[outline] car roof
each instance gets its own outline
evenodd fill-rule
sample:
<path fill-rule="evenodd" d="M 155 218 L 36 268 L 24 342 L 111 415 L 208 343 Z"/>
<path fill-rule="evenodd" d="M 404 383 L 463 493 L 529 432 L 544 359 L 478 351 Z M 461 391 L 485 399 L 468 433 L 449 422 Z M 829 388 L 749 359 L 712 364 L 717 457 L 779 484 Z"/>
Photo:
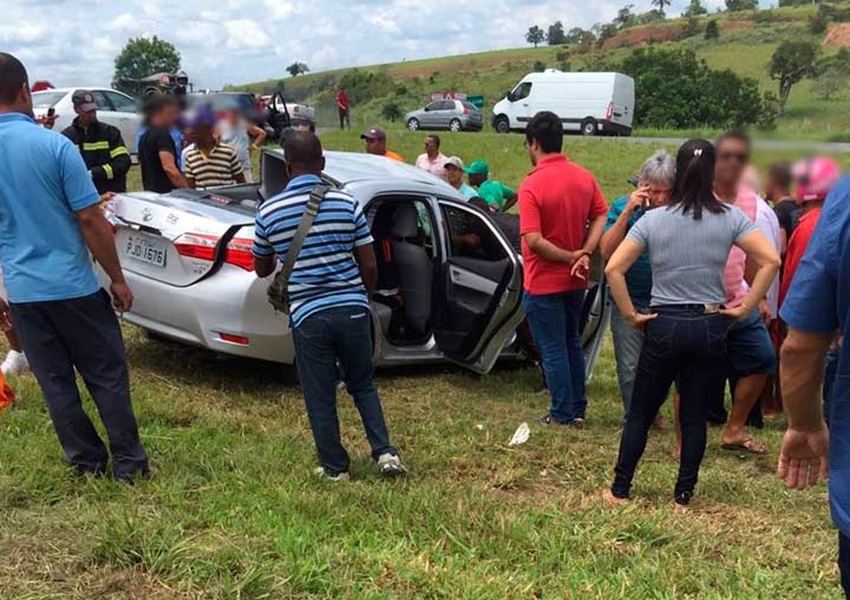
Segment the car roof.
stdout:
<path fill-rule="evenodd" d="M 78 86 L 74 87 L 53 88 L 37 91 L 39 92 L 33 92 L 33 95 L 45 93 L 71 93 L 78 90 L 95 91 L 107 91 L 120 93 L 126 95 L 118 90 L 115 90 L 111 88 L 94 86 Z"/>

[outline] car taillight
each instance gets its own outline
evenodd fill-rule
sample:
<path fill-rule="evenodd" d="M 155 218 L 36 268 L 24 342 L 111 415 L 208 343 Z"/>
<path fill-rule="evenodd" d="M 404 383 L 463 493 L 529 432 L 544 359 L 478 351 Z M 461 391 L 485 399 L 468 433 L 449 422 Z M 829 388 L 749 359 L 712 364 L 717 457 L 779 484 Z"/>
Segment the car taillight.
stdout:
<path fill-rule="evenodd" d="M 211 262 L 215 260 L 216 249 L 220 238 L 212 235 L 193 233 L 188 233 L 180 236 L 174 243 L 177 252 L 182 256 L 209 261 Z"/>
<path fill-rule="evenodd" d="M 468 107 L 464 106 L 463 109 L 463 115 L 467 115 L 469 114 L 469 110 Z"/>
<path fill-rule="evenodd" d="M 253 240 L 244 238 L 234 238 L 228 245 L 225 262 L 241 268 L 247 271 L 254 271 L 254 257 L 252 252 Z"/>
<path fill-rule="evenodd" d="M 609 120 L 611 119 L 613 112 L 613 102 L 610 102 L 607 108 L 606 115 L 606 119 Z"/>

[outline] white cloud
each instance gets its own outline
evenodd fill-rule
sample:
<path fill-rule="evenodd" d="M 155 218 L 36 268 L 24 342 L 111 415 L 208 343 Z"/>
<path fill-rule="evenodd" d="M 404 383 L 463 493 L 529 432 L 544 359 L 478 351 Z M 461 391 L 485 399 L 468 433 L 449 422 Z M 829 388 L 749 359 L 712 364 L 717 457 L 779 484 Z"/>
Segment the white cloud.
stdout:
<path fill-rule="evenodd" d="M 111 82 L 115 56 L 129 37 L 156 35 L 173 43 L 181 54 L 183 67 L 198 87 L 217 88 L 228 82 L 239 83 L 286 77 L 285 66 L 298 59 L 315 71 L 493 49 L 525 46 L 524 33 L 534 23 L 544 26 L 561 19 L 567 29 L 610 20 L 627 0 L 563 0 L 557 3 L 550 0 L 368 0 L 216 0 L 126 0 L 109 4 L 93 0 L 77 0 L 72 11 L 65 2 L 41 2 L 35 19 L 31 0 L 3 0 L 3 20 L 0 24 L 0 47 L 24 59 L 33 79 L 48 79 L 59 85 L 102 85 Z M 679 14 L 689 0 L 676 0 L 668 13 Z M 650 9 L 650 0 L 633 0 L 638 12 Z M 706 4 L 717 8 L 723 0 L 707 0 Z"/>

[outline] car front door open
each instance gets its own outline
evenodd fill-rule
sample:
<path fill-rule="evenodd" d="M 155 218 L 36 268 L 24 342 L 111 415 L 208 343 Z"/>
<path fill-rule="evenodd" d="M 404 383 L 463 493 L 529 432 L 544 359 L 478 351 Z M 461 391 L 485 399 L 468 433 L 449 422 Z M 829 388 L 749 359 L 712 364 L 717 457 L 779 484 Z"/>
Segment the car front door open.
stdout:
<path fill-rule="evenodd" d="M 520 259 L 505 236 L 484 213 L 472 207 L 452 202 L 440 202 L 446 253 L 434 283 L 433 320 L 434 337 L 439 348 L 448 359 L 478 373 L 486 373 L 490 371 L 507 343 L 514 338 L 516 329 L 524 317 L 521 307 L 522 281 L 522 268 Z"/>

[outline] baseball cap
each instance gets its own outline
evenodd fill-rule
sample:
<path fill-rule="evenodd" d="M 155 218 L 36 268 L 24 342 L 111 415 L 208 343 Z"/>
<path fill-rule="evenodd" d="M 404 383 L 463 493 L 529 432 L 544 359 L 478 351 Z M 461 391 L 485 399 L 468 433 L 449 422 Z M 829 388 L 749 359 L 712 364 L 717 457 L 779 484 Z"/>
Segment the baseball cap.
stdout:
<path fill-rule="evenodd" d="M 90 91 L 84 90 L 76 90 L 72 95 L 72 102 L 74 107 L 84 112 L 89 112 L 94 111 L 98 108 L 93 95 Z"/>
<path fill-rule="evenodd" d="M 462 160 L 457 156 L 452 156 L 446 160 L 444 164 L 444 167 L 452 166 L 460 171 L 464 171 L 464 164 Z"/>
<path fill-rule="evenodd" d="M 386 133 L 384 129 L 380 127 L 373 127 L 359 137 L 362 140 L 386 140 Z"/>
<path fill-rule="evenodd" d="M 489 166 L 485 161 L 481 160 L 477 160 L 472 163 L 465 169 L 465 173 L 469 175 L 477 175 L 488 176 L 489 172 Z"/>
<path fill-rule="evenodd" d="M 796 199 L 800 202 L 824 201 L 831 190 L 841 178 L 840 166 L 834 160 L 828 157 L 820 157 L 816 156 L 799 162 L 792 169 L 796 186 Z"/>
<path fill-rule="evenodd" d="M 212 111 L 205 109 L 199 109 L 191 120 L 191 127 L 194 128 L 215 127 L 216 123 L 216 118 Z"/>

